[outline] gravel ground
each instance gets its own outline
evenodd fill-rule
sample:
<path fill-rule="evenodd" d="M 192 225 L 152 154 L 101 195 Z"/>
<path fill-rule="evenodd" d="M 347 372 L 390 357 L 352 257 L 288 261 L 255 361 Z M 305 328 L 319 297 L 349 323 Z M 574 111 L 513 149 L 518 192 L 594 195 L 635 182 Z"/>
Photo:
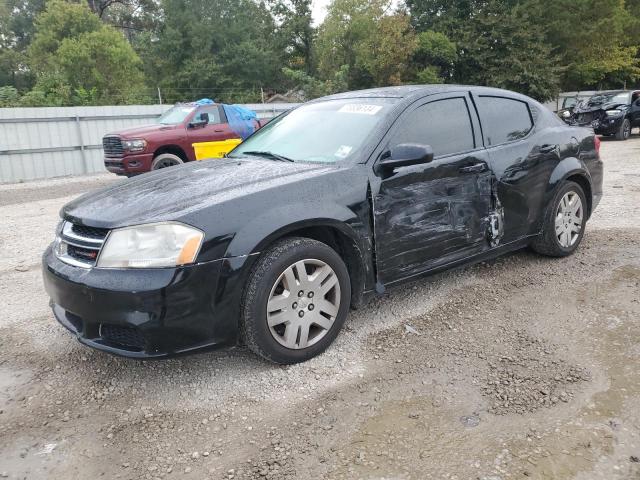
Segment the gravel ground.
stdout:
<path fill-rule="evenodd" d="M 490 262 L 438 275 L 394 290 L 351 315 L 342 333 L 327 353 L 302 365 L 278 367 L 263 362 L 241 348 L 164 361 L 142 362 L 120 359 L 82 347 L 51 317 L 40 275 L 39 256 L 51 239 L 60 206 L 81 192 L 119 179 L 104 175 L 0 187 L 0 245 L 6 253 L 0 260 L 0 297 L 4 315 L 0 318 L 0 478 L 244 479 L 265 478 L 506 480 L 511 479 L 640 479 L 640 227 L 640 137 L 624 142 L 603 141 L 602 154 L 606 166 L 605 197 L 590 221 L 581 248 L 569 259 L 549 259 L 524 251 Z"/>

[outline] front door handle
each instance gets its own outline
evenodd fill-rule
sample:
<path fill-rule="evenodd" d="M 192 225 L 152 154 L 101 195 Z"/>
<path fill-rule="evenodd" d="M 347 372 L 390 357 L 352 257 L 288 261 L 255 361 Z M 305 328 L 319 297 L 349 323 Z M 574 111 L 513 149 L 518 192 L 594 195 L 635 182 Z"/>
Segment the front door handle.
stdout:
<path fill-rule="evenodd" d="M 560 147 L 556 144 L 545 144 L 540 147 L 539 152 L 545 154 L 554 152 Z"/>
<path fill-rule="evenodd" d="M 479 173 L 485 171 L 487 167 L 485 163 L 478 163 L 470 166 L 462 167 L 459 170 L 460 173 Z"/>

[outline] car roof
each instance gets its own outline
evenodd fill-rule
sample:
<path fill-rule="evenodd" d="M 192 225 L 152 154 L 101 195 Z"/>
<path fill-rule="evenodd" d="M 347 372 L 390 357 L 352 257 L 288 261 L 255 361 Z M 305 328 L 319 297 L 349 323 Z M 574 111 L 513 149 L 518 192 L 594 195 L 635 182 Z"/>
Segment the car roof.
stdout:
<path fill-rule="evenodd" d="M 521 98 L 531 101 L 530 98 L 512 91 L 488 87 L 448 84 L 434 84 L 432 85 L 410 85 L 383 87 L 339 93 L 323 97 L 316 100 L 331 100 L 355 98 L 388 98 L 409 99 L 423 96 L 449 92 L 470 91 L 483 94 L 504 95 Z"/>

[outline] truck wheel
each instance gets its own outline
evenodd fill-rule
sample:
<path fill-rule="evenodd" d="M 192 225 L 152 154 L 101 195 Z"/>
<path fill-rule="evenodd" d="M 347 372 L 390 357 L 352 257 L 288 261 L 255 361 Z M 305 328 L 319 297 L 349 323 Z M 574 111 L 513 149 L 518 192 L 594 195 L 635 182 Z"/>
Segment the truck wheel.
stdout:
<path fill-rule="evenodd" d="M 280 240 L 262 254 L 250 276 L 246 286 L 241 307 L 241 332 L 248 347 L 255 353 L 270 361 L 281 364 L 291 364 L 305 361 L 321 353 L 331 344 L 338 334 L 348 314 L 351 294 L 349 273 L 342 258 L 330 246 L 315 240 L 297 237 Z"/>
<path fill-rule="evenodd" d="M 168 153 L 163 153 L 154 158 L 151 168 L 151 170 L 155 170 L 172 166 L 178 165 L 184 163 L 182 159 L 176 155 Z"/>
<path fill-rule="evenodd" d="M 625 119 L 620 127 L 620 128 L 616 134 L 616 139 L 618 140 L 622 140 L 622 141 L 626 140 L 630 137 L 631 131 L 631 124 L 629 120 L 630 119 Z"/>

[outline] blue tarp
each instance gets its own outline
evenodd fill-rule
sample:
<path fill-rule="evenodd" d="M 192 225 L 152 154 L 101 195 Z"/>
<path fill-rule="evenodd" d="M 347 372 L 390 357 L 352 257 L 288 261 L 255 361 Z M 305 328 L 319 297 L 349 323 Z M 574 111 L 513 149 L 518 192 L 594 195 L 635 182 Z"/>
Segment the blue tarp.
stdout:
<path fill-rule="evenodd" d="M 229 126 L 243 141 L 252 134 L 255 130 L 257 116 L 256 113 L 240 105 L 228 105 L 224 104 L 223 106 Z"/>

